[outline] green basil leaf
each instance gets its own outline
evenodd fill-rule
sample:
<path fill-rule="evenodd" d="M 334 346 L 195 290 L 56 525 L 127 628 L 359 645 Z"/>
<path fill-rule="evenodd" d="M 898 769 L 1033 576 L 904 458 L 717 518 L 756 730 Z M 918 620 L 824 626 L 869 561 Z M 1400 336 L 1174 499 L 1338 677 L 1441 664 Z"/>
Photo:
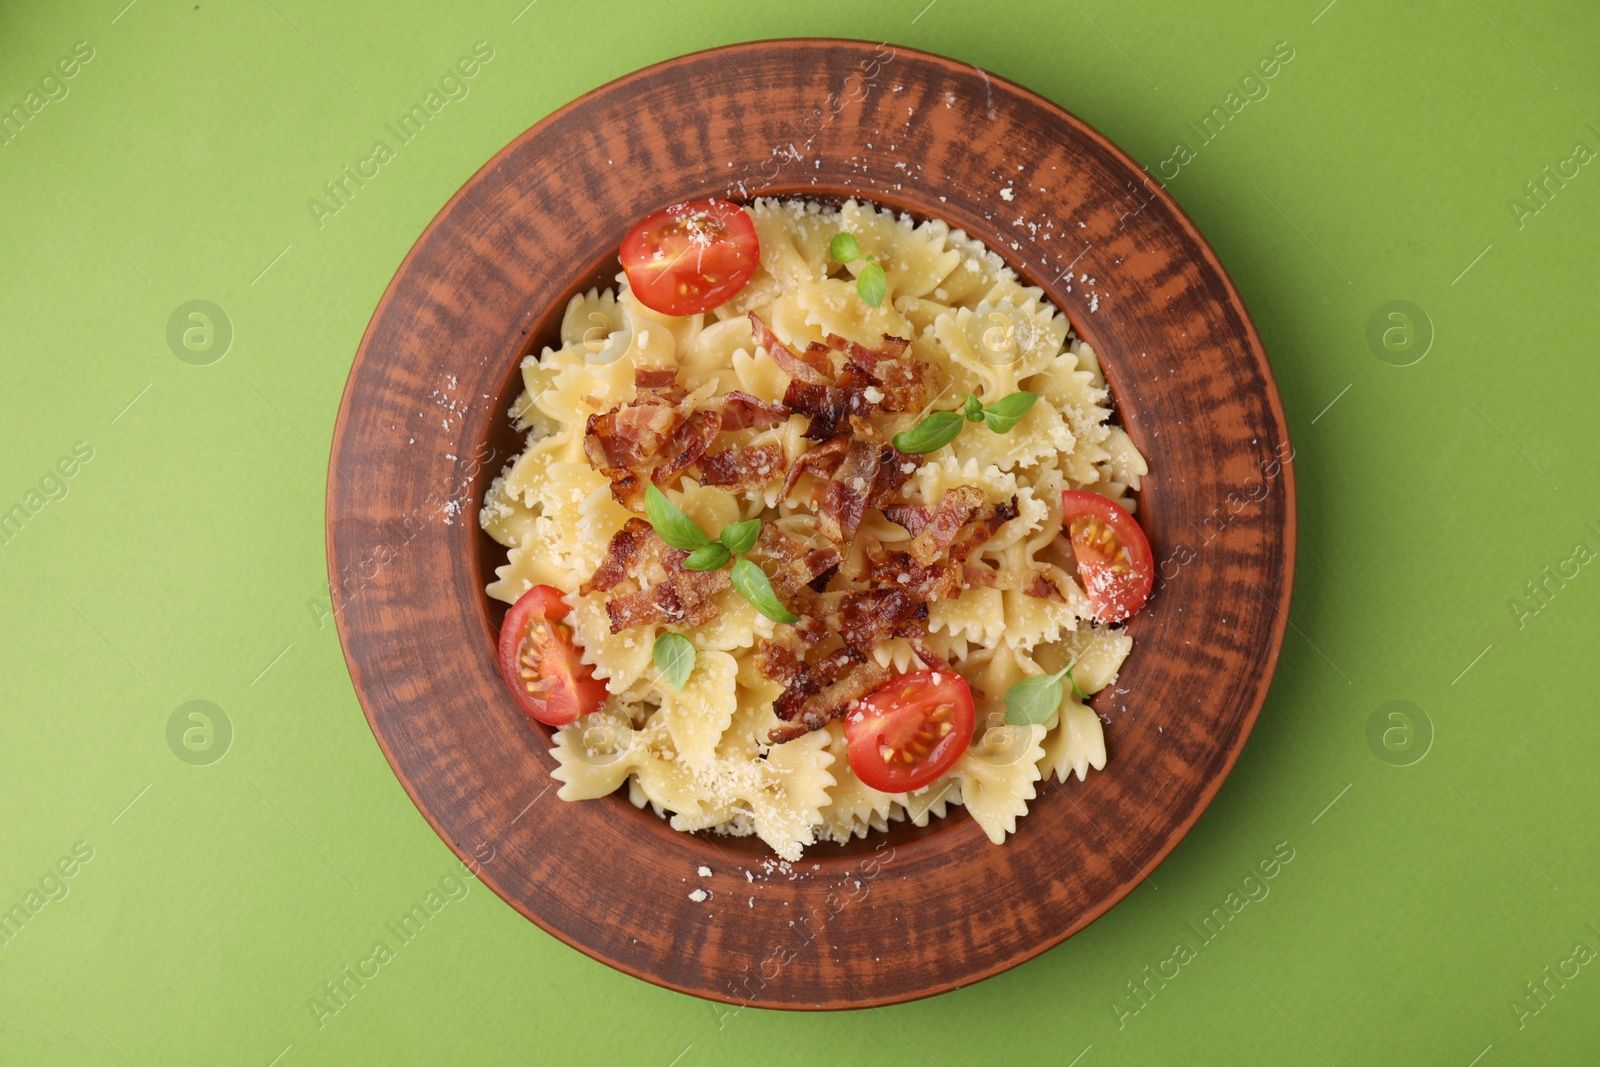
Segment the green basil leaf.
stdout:
<path fill-rule="evenodd" d="M 875 262 L 870 262 L 860 273 L 857 278 L 857 289 L 861 299 L 874 308 L 881 306 L 886 294 L 886 276 L 882 266 Z"/>
<path fill-rule="evenodd" d="M 948 444 L 958 436 L 965 422 L 962 412 L 949 411 L 930 414 L 911 429 L 895 435 L 892 441 L 893 446 L 902 453 L 919 455 L 934 452 Z"/>
<path fill-rule="evenodd" d="M 675 690 L 681 690 L 689 678 L 695 665 L 697 653 L 693 643 L 679 633 L 667 631 L 660 634 L 653 645 L 652 657 L 656 667 Z"/>
<path fill-rule="evenodd" d="M 1007 708 L 1005 723 L 1012 726 L 1033 725 L 1044 725 L 1060 710 L 1065 694 L 1061 679 L 1067 670 L 1054 674 L 1042 674 L 1029 677 L 1014 684 L 1006 693 L 1004 699 Z"/>
<path fill-rule="evenodd" d="M 1025 416 L 1039 398 L 1033 392 L 1019 391 L 1002 398 L 984 409 L 983 418 L 991 431 L 1003 434 L 1009 432 L 1021 418 Z"/>
<path fill-rule="evenodd" d="M 739 558 L 734 561 L 731 574 L 732 583 L 737 592 L 762 614 L 773 621 L 788 623 L 799 621 L 799 617 L 788 611 L 778 598 L 767 577 L 758 565 L 745 558 Z"/>
<path fill-rule="evenodd" d="M 723 526 L 719 539 L 729 552 L 737 554 L 749 551 L 756 543 L 762 524 L 760 518 L 756 518 Z"/>
<path fill-rule="evenodd" d="M 829 246 L 831 258 L 840 263 L 848 263 L 862 257 L 857 239 L 852 233 L 841 232 L 832 239 Z"/>
<path fill-rule="evenodd" d="M 985 415 L 984 409 L 982 404 L 975 394 L 969 394 L 963 406 L 962 413 L 966 420 L 974 423 L 984 421 Z"/>
<path fill-rule="evenodd" d="M 697 524 L 668 499 L 655 485 L 651 484 L 646 488 L 645 501 L 647 518 L 658 535 L 669 545 L 680 550 L 689 552 L 708 544 L 709 539 Z"/>
<path fill-rule="evenodd" d="M 710 542 L 692 551 L 682 565 L 687 569 L 694 571 L 712 571 L 724 566 L 730 560 L 730 552 L 722 542 Z"/>

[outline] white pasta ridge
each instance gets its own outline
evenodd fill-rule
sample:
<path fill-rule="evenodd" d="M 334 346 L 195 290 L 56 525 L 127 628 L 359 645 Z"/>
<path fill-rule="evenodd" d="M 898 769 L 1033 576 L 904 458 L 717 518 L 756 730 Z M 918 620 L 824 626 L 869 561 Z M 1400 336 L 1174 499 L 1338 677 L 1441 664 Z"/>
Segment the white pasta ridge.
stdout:
<path fill-rule="evenodd" d="M 1044 726 L 1006 726 L 1003 695 L 1019 679 L 1059 669 L 1077 656 L 1076 687 L 1089 696 L 1112 683 L 1133 642 L 1122 630 L 1097 624 L 1084 591 L 1051 554 L 1062 525 L 1062 490 L 1098 492 L 1129 509 L 1147 467 L 1127 434 L 1112 422 L 1110 399 L 1094 355 L 1038 288 L 1025 286 L 995 253 L 940 221 L 920 223 L 854 200 L 836 208 L 803 201 L 762 199 L 748 205 L 760 242 L 760 265 L 747 287 L 712 312 L 677 318 L 644 307 L 619 273 L 616 290 L 574 296 L 563 319 L 559 346 L 523 361 L 524 387 L 509 413 L 527 444 L 488 488 L 479 517 L 484 530 L 509 551 L 487 593 L 509 604 L 537 583 L 566 589 L 570 625 L 583 659 L 610 690 L 602 709 L 556 731 L 554 773 L 563 801 L 591 800 L 626 786 L 632 803 L 668 819 L 676 830 L 759 836 L 780 858 L 795 862 L 808 844 L 850 841 L 906 819 L 920 826 L 962 804 L 994 843 L 1004 843 L 1045 778 L 1080 779 L 1106 765 L 1101 720 L 1070 691 L 1062 710 Z M 926 646 L 965 676 L 975 695 L 977 724 L 972 744 L 946 776 L 914 794 L 880 794 L 850 770 L 842 718 L 784 744 L 769 744 L 767 731 L 781 724 L 771 705 L 784 686 L 761 675 L 756 652 L 776 626 L 731 589 L 718 591 L 715 618 L 704 627 L 642 625 L 612 633 L 603 592 L 579 593 L 632 513 L 613 498 L 607 476 L 592 467 L 583 445 L 588 418 L 636 399 L 635 368 L 675 368 L 681 389 L 715 398 L 736 390 L 775 404 L 783 399 L 790 377 L 752 337 L 752 311 L 794 352 L 833 335 L 871 348 L 888 336 L 910 340 L 909 355 L 936 367 L 944 410 L 974 392 L 985 404 L 1022 389 L 1041 398 L 1009 434 L 971 428 L 923 461 L 901 490 L 906 503 L 936 506 L 947 489 L 974 485 L 991 501 L 1015 497 L 1017 512 L 973 558 L 999 575 L 993 585 L 929 603 Z M 783 496 L 781 473 L 772 483 L 730 491 L 683 476 L 663 487 L 674 502 L 713 535 L 727 523 L 758 517 L 767 522 L 809 522 L 809 508 Z M 844 230 L 886 269 L 887 296 L 877 309 L 858 298 L 851 268 L 830 260 L 829 241 Z M 652 642 L 667 627 L 683 633 L 698 652 L 692 676 L 680 691 L 662 678 L 651 660 Z M 741 446 L 776 445 L 787 466 L 813 446 L 797 413 L 778 425 L 732 431 Z M 875 648 L 876 662 L 896 673 L 923 668 L 910 644 L 894 637 Z M 1043 570 L 1058 575 L 1061 597 L 1030 596 L 1026 585 Z M 862 527 L 904 540 L 906 531 L 871 512 Z M 890 416 L 887 433 L 910 428 L 919 412 Z"/>

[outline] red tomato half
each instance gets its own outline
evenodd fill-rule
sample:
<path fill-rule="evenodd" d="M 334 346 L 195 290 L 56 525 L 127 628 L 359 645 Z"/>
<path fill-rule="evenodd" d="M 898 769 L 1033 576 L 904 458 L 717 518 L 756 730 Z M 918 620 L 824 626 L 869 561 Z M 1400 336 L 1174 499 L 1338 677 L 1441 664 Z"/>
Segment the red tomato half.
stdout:
<path fill-rule="evenodd" d="M 1147 538 L 1135 519 L 1114 501 L 1094 493 L 1068 491 L 1063 493 L 1063 524 L 1073 546 L 1079 576 L 1100 622 L 1116 622 L 1128 618 L 1143 606 L 1151 593 L 1154 577 L 1153 554 Z"/>
<path fill-rule="evenodd" d="M 608 693 L 603 682 L 595 679 L 589 666 L 582 664 L 569 627 L 560 621 L 569 611 L 558 588 L 539 584 L 523 594 L 507 614 L 499 637 L 499 663 L 502 675 L 526 715 L 550 726 L 561 726 L 571 722 L 578 716 L 598 709 Z"/>
<path fill-rule="evenodd" d="M 924 671 L 903 675 L 863 699 L 846 717 L 849 763 L 859 779 L 871 788 L 888 793 L 902 793 L 929 785 L 951 768 L 971 741 L 975 720 L 972 692 L 962 675 L 948 671 Z"/>
<path fill-rule="evenodd" d="M 710 310 L 727 301 L 747 285 L 759 262 L 759 242 L 750 214 L 738 205 L 724 200 L 710 199 L 674 205 L 650 215 L 628 232 L 621 245 L 620 257 L 633 292 L 645 306 L 668 315 L 685 316 Z"/>

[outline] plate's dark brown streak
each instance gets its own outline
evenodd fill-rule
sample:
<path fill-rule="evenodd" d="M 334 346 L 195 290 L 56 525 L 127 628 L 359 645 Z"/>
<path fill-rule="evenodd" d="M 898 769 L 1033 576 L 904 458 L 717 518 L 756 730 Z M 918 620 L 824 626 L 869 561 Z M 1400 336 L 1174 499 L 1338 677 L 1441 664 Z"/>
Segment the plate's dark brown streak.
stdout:
<path fill-rule="evenodd" d="M 1294 494 L 1286 425 L 1264 351 L 1240 299 L 1211 249 L 1172 201 L 1124 154 L 1075 117 L 1029 91 L 947 58 L 855 41 L 785 40 L 739 45 L 668 61 L 597 89 L 529 129 L 473 176 L 430 223 L 384 293 L 357 354 L 338 416 L 327 490 L 327 543 L 338 628 L 358 698 L 396 775 L 435 830 L 497 893 L 540 927 L 593 958 L 649 981 L 702 997 L 774 1008 L 837 1009 L 904 1001 L 973 983 L 1043 952 L 1106 912 L 1165 857 L 1210 802 L 1246 741 L 1273 675 L 1289 608 L 1294 549 Z M 682 835 L 619 796 L 571 805 L 555 798 L 548 732 L 529 727 L 497 677 L 493 642 L 501 611 L 481 591 L 502 551 L 479 531 L 475 514 L 487 482 L 519 446 L 506 422 L 522 356 L 553 340 L 568 296 L 611 277 L 620 240 L 632 223 L 665 204 L 712 195 L 860 196 L 921 217 L 939 217 L 983 240 L 1062 308 L 1100 355 L 1122 421 L 1150 462 L 1139 511 L 1162 566 L 1155 597 L 1130 626 L 1137 643 L 1116 685 L 1095 701 L 1107 724 L 1108 766 L 1082 783 L 1044 783 L 1013 838 L 998 848 L 960 811 L 922 831 L 902 825 L 847 846 L 815 845 L 790 876 L 764 873 L 760 841 Z"/>

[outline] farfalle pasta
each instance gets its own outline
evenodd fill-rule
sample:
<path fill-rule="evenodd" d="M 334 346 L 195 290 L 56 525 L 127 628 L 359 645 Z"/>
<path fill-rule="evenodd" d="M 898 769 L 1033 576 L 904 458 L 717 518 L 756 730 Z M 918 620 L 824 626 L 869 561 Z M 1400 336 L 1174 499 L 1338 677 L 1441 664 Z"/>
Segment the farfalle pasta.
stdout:
<path fill-rule="evenodd" d="M 759 244 L 759 264 L 733 296 L 704 312 L 675 316 L 651 309 L 622 273 L 615 289 L 574 296 L 561 323 L 560 345 L 523 361 L 524 388 L 508 413 L 528 443 L 487 490 L 479 520 L 508 553 L 487 593 L 510 604 L 538 585 L 561 590 L 575 655 L 606 691 L 598 705 L 554 732 L 560 798 L 589 800 L 621 789 L 681 830 L 758 836 L 782 859 L 797 860 L 806 846 L 864 836 L 903 819 L 921 825 L 960 804 L 997 845 L 1016 829 L 1043 778 L 1082 778 L 1107 762 L 1100 720 L 1084 701 L 1113 681 L 1133 641 L 1100 619 L 1063 534 L 1063 494 L 1094 493 L 1130 511 L 1146 463 L 1113 417 L 1097 361 L 1060 312 L 977 241 L 937 220 L 918 223 L 854 200 L 836 208 L 803 201 L 756 200 L 746 208 Z M 876 685 L 920 671 L 955 671 L 970 689 L 975 723 L 970 744 L 938 779 L 910 792 L 884 792 L 862 780 L 851 760 L 850 722 L 865 693 L 809 719 L 790 714 L 837 680 L 819 664 L 848 661 L 842 675 Z M 644 521 L 648 493 L 658 493 L 707 535 L 759 518 L 761 534 L 739 558 L 755 561 L 779 604 L 773 612 L 721 569 L 695 570 Z M 897 446 L 932 410 L 981 409 L 1020 391 L 1039 399 L 1002 433 L 979 421 L 927 454 L 902 453 Z M 1068 669 L 1069 690 L 1043 722 L 1008 722 L 1008 695 L 1020 682 Z M 653 648 L 669 632 L 693 646 L 692 671 L 676 686 L 654 662 Z M 876 307 L 862 297 L 864 272 L 881 270 L 883 295 Z M 878 613 L 863 631 L 849 598 L 870 595 Z M 821 631 L 832 628 L 847 644 L 829 654 Z M 852 236 L 853 256 L 840 263 L 835 237 Z"/>

